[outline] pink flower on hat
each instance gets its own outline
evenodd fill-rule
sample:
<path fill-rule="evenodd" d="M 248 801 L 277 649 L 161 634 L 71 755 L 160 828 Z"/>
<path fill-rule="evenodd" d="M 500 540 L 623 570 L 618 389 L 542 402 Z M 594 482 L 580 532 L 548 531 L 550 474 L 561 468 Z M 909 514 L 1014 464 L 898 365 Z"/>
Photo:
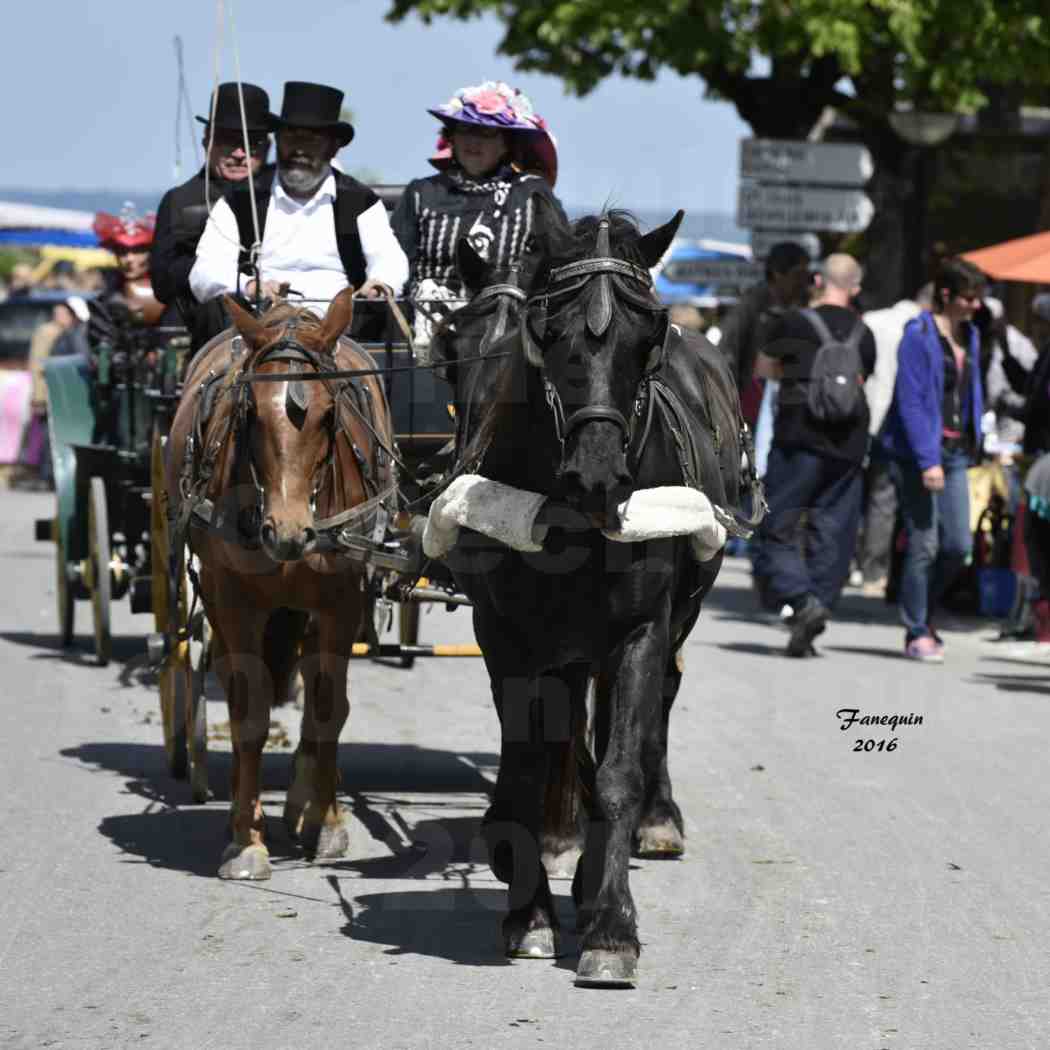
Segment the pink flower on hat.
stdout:
<path fill-rule="evenodd" d="M 494 115 L 503 112 L 507 105 L 507 100 L 499 91 L 490 89 L 483 89 L 469 99 L 479 114 Z"/>

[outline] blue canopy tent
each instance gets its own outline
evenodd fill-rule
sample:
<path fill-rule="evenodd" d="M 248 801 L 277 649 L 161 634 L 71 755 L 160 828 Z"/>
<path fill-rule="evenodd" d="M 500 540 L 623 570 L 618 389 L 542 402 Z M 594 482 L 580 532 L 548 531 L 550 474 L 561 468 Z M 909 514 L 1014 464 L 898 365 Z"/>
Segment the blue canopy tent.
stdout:
<path fill-rule="evenodd" d="M 676 238 L 663 258 L 654 270 L 654 288 L 659 299 L 668 306 L 682 303 L 704 308 L 710 308 L 735 303 L 746 288 L 760 280 L 762 275 L 761 267 L 751 261 L 751 251 L 748 245 L 705 239 Z"/>
<path fill-rule="evenodd" d="M 0 201 L 0 245 L 10 245 L 36 248 L 53 245 L 65 247 L 96 248 L 99 242 L 93 230 L 94 214 L 90 212 L 51 208 L 12 202 Z"/>

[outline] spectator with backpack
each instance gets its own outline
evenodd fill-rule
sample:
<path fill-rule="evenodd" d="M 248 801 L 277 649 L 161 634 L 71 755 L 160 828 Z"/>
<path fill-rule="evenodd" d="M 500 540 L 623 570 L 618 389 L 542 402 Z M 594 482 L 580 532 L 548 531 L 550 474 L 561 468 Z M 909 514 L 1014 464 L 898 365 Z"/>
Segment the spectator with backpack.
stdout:
<path fill-rule="evenodd" d="M 932 613 L 963 565 L 972 546 L 967 470 L 980 452 L 982 433 L 983 397 L 981 382 L 979 333 L 971 320 L 980 303 L 984 277 L 979 269 L 962 259 L 950 259 L 942 263 L 935 278 L 932 310 L 925 310 L 906 326 L 898 351 L 898 367 L 893 398 L 881 434 L 882 445 L 891 458 L 891 466 L 899 492 L 907 543 L 899 590 L 900 615 L 905 627 L 905 657 L 928 663 L 943 663 L 944 644 L 930 624 Z"/>
<path fill-rule="evenodd" d="M 850 304 L 860 290 L 863 270 L 852 256 L 841 253 L 829 256 L 822 265 L 824 292 L 815 307 L 787 312 L 758 358 L 756 371 L 767 378 L 780 380 L 779 404 L 765 479 L 769 511 L 761 527 L 759 550 L 753 567 L 761 588 L 774 602 L 792 607 L 791 634 L 786 651 L 790 657 L 811 655 L 813 639 L 824 631 L 832 607 L 847 576 L 860 517 L 862 490 L 862 465 L 867 454 L 869 412 L 862 385 L 875 366 L 876 348 L 873 335 Z"/>

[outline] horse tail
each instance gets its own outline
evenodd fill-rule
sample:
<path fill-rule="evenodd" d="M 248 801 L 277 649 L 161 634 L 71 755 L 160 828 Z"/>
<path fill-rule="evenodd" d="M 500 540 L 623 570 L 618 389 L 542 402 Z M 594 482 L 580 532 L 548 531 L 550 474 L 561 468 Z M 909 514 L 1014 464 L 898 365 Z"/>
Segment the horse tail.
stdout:
<path fill-rule="evenodd" d="M 588 678 L 581 673 L 579 683 L 574 682 L 571 689 L 568 738 L 548 744 L 548 773 L 544 802 L 542 848 L 544 864 L 551 877 L 571 878 L 583 844 L 583 831 L 587 814 L 592 810 L 594 796 L 595 768 L 588 741 L 587 694 Z"/>

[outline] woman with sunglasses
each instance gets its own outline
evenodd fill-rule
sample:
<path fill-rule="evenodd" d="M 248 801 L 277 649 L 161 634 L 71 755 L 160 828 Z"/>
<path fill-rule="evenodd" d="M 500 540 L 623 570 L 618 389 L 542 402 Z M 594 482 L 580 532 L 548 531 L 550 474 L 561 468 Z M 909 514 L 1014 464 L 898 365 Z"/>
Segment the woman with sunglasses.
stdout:
<path fill-rule="evenodd" d="M 428 112 L 442 122 L 442 130 L 431 163 L 440 174 L 412 181 L 406 188 L 392 218 L 392 226 L 410 262 L 411 273 L 407 294 L 417 299 L 460 298 L 465 290 L 456 268 L 456 244 L 465 236 L 482 257 L 503 270 L 519 260 L 531 229 L 535 196 L 542 196 L 562 210 L 552 192 L 558 169 L 556 143 L 543 118 L 536 114 L 528 97 L 505 83 L 490 81 L 461 89 L 444 104 Z M 425 341 L 427 324 L 420 323 L 420 337 Z"/>
<path fill-rule="evenodd" d="M 962 567 L 971 548 L 969 493 L 967 468 L 974 463 L 981 446 L 983 405 L 978 332 L 972 321 L 985 280 L 981 271 L 963 259 L 950 259 L 942 264 L 933 283 L 933 306 L 907 324 L 898 351 L 898 368 L 892 402 L 881 432 L 881 442 L 891 458 L 891 470 L 897 482 L 907 541 L 899 593 L 900 614 L 906 630 L 905 656 L 922 662 L 941 663 L 945 657 L 943 643 L 930 624 L 935 607 Z"/>

